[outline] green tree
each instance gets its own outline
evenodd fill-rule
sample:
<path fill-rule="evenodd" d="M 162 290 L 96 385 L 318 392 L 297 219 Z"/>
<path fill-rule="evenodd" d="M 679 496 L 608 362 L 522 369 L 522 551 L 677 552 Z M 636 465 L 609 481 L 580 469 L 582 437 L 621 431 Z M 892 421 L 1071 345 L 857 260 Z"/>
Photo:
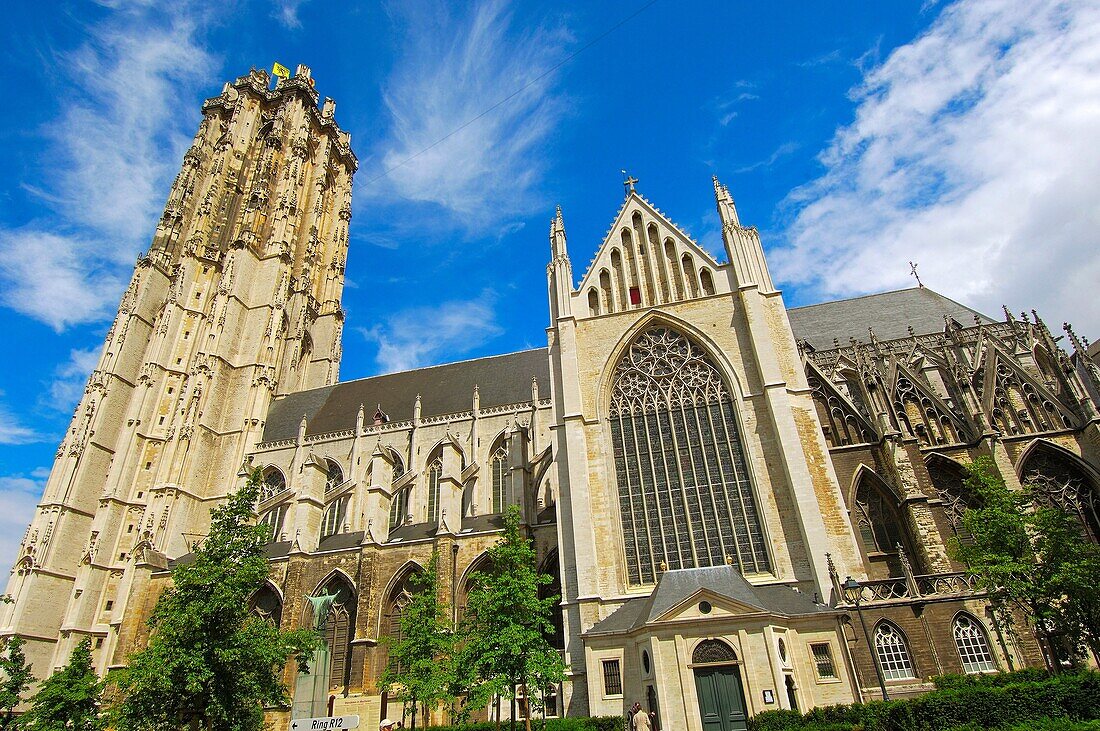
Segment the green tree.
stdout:
<path fill-rule="evenodd" d="M 1013 623 L 1013 613 L 1018 610 L 1032 622 L 1057 668 L 1075 652 L 1076 639 L 1083 639 L 1094 653 L 1100 652 L 1100 547 L 1088 540 L 1075 516 L 1046 502 L 1037 486 L 1025 485 L 1023 491 L 1009 490 L 989 457 L 981 457 L 972 464 L 965 485 L 970 494 L 971 506 L 964 513 L 962 521 L 973 540 L 962 542 L 953 538 L 948 548 L 952 557 L 966 564 L 977 576 L 1001 621 L 1007 625 Z M 1068 649 L 1054 638 L 1062 634 L 1073 639 Z"/>
<path fill-rule="evenodd" d="M 101 696 L 104 684 L 98 677 L 92 665 L 91 640 L 87 638 L 78 644 L 65 667 L 55 672 L 40 685 L 28 711 L 20 720 L 20 727 L 38 731 L 99 731 L 107 726 L 100 712 Z"/>
<path fill-rule="evenodd" d="M 0 654 L 0 701 L 0 729 L 14 728 L 15 722 L 14 708 L 20 703 L 23 693 L 36 681 L 27 663 L 22 648 L 25 643 L 23 639 L 13 635 L 4 641 L 3 650 Z"/>
<path fill-rule="evenodd" d="M 526 715 L 526 730 L 530 731 L 531 709 L 537 709 L 542 703 L 538 693 L 530 693 L 530 689 L 543 689 L 562 680 L 565 670 L 560 656 L 547 639 L 553 634 L 552 609 L 558 597 L 539 598 L 539 588 L 553 582 L 552 578 L 537 571 L 532 543 L 521 531 L 519 510 L 513 505 L 505 515 L 505 530 L 502 539 L 488 550 L 488 570 L 472 574 L 466 611 L 460 631 L 460 650 L 457 654 L 458 668 L 467 675 L 471 704 L 486 702 L 494 693 L 516 698 L 517 691 L 526 699 L 530 707 Z"/>
<path fill-rule="evenodd" d="M 390 689 L 396 697 L 412 706 L 412 728 L 416 728 L 416 711 L 419 706 L 429 711 L 452 699 L 455 682 L 453 659 L 454 637 L 448 618 L 446 605 L 439 600 L 438 557 L 434 552 L 426 568 L 409 579 L 413 593 L 401 616 L 399 637 L 389 637 L 389 658 L 380 682 L 381 688 Z"/>
<path fill-rule="evenodd" d="M 122 731 L 147 731 L 187 727 L 212 731 L 258 731 L 263 728 L 263 708 L 290 704 L 281 675 L 288 658 L 296 655 L 301 669 L 318 640 L 315 632 L 307 629 L 284 632 L 249 610 L 248 599 L 267 581 L 269 569 L 263 550 L 269 534 L 268 527 L 255 524 L 255 508 L 262 478 L 258 469 L 251 474 L 245 486 L 229 496 L 225 504 L 213 510 L 209 535 L 194 550 L 192 562 L 177 562 L 172 573 L 172 586 L 161 595 L 150 617 L 151 636 L 148 646 L 130 657 L 129 670 L 120 676 L 119 689 L 123 697 L 116 710 L 115 725 Z"/>

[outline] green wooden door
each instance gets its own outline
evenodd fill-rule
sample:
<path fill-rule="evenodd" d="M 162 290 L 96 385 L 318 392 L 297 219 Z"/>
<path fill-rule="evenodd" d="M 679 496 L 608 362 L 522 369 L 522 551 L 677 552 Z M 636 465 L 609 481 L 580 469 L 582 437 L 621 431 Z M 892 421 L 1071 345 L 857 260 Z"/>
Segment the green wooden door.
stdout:
<path fill-rule="evenodd" d="M 737 666 L 719 666 L 710 668 L 698 668 L 694 671 L 703 727 L 703 731 L 747 731 L 747 719 L 743 694 Z"/>

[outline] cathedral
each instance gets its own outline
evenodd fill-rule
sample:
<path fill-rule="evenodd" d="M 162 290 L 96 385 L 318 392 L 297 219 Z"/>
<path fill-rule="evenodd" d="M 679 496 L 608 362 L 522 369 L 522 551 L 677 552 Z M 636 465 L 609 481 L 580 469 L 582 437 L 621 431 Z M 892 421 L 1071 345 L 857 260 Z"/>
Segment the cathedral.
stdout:
<path fill-rule="evenodd" d="M 39 678 L 62 665 L 77 642 L 91 637 L 99 672 L 121 667 L 147 637 L 146 619 L 175 566 L 207 532 L 210 512 L 257 467 L 264 473 L 258 520 L 271 527 L 270 580 L 251 600 L 256 611 L 286 629 L 310 622 L 309 596 L 336 595 L 325 625 L 328 661 L 307 679 L 287 668 L 294 708 L 270 710 L 277 729 L 292 717 L 359 714 L 364 728 L 403 709 L 377 685 L 414 576 L 437 553 L 443 591 L 457 622 L 471 576 L 500 535 L 504 510 L 517 505 L 558 603 L 554 638 L 568 670 L 561 686 L 539 690 L 546 716 L 620 715 L 636 701 L 655 713 L 656 728 L 736 731 L 755 713 L 918 694 L 934 675 L 1042 667 L 1048 654 L 1025 623 L 999 624 L 975 582 L 947 553 L 948 539 L 963 534 L 965 467 L 980 455 L 991 458 L 1010 487 L 1037 483 L 1100 538 L 1100 372 L 1073 330 L 1057 337 L 1036 313 L 988 317 L 923 286 L 790 309 L 772 281 L 758 231 L 742 224 L 728 188 L 712 181 L 726 260 L 714 258 L 628 183 L 624 199 L 589 267 L 574 272 L 561 209 L 549 223 L 546 347 L 340 382 L 343 286 L 356 158 L 330 98 L 320 101 L 307 66 L 292 77 L 276 81 L 254 69 L 209 100 L 146 254 L 139 258 L 24 539 L 6 589 L 16 603 L 0 607 L 0 636 L 19 634 Z M 510 713 L 503 702 L 482 710 L 483 719 Z"/>

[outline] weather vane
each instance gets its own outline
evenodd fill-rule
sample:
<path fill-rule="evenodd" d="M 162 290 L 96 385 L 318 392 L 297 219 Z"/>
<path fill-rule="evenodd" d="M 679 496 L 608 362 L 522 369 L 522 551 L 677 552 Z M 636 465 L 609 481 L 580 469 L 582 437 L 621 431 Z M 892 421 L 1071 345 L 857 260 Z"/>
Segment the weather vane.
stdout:
<path fill-rule="evenodd" d="M 910 274 L 915 278 L 918 284 L 918 287 L 923 288 L 923 284 L 919 276 L 918 269 L 918 264 L 911 261 L 909 262 L 911 269 Z"/>
<path fill-rule="evenodd" d="M 633 192 L 635 192 L 635 185 L 639 180 L 629 175 L 625 169 L 620 170 L 624 177 L 623 181 L 625 194 L 628 195 Z"/>

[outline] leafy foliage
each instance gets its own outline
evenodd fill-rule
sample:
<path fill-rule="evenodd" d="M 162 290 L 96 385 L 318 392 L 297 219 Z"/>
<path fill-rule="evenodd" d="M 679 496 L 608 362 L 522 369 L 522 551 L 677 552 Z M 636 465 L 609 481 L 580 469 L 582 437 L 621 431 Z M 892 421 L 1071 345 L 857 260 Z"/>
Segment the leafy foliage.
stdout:
<path fill-rule="evenodd" d="M 106 727 L 105 719 L 100 715 L 100 703 L 104 683 L 99 680 L 92 663 L 91 640 L 87 638 L 78 644 L 65 667 L 57 671 L 43 682 L 31 702 L 31 708 L 20 720 L 20 726 L 35 731 L 100 731 Z"/>
<path fill-rule="evenodd" d="M 426 569 L 409 579 L 414 592 L 410 601 L 404 608 L 400 621 L 400 638 L 390 638 L 389 659 L 380 681 L 380 687 L 391 689 L 396 697 L 411 704 L 413 709 L 412 725 L 415 729 L 416 708 L 421 706 L 432 708 L 452 699 L 455 677 L 453 660 L 454 640 L 445 605 L 439 601 L 438 557 L 434 553 Z"/>
<path fill-rule="evenodd" d="M 973 506 L 963 514 L 963 525 L 972 536 L 972 541 L 963 542 L 953 539 L 949 548 L 952 557 L 966 564 L 977 576 L 1004 624 L 1012 624 L 1014 610 L 1020 611 L 1033 622 L 1056 661 L 1073 659 L 1060 657 L 1065 650 L 1074 653 L 1076 642 L 1065 648 L 1052 638 L 1055 634 L 1082 639 L 1100 657 L 1100 546 L 1089 540 L 1075 516 L 1046 502 L 1039 491 L 1029 485 L 1021 492 L 1008 490 L 990 458 L 983 457 L 975 461 L 965 484 L 973 496 Z"/>
<path fill-rule="evenodd" d="M 122 731 L 151 731 L 197 724 L 209 731 L 258 731 L 263 728 L 263 707 L 286 705 L 290 702 L 281 674 L 289 656 L 297 656 L 300 666 L 317 643 L 316 633 L 311 630 L 282 631 L 249 610 L 248 601 L 268 578 L 268 566 L 263 550 L 270 529 L 256 524 L 254 510 L 262 478 L 258 469 L 251 474 L 245 486 L 229 496 L 226 503 L 213 511 L 210 533 L 193 554 L 193 562 L 177 562 L 172 573 L 173 585 L 159 599 L 149 621 L 153 633 L 147 647 L 131 657 L 129 669 L 118 681 L 124 698 L 118 707 L 114 725 Z"/>
<path fill-rule="evenodd" d="M 518 691 L 526 697 L 533 711 L 540 707 L 542 693 L 529 691 L 544 689 L 563 680 L 564 670 L 561 658 L 547 638 L 553 634 L 552 608 L 558 597 L 539 598 L 539 588 L 552 582 L 552 578 L 536 571 L 534 550 L 529 539 L 521 533 L 519 510 L 513 505 L 505 515 L 505 530 L 502 539 L 488 551 L 488 569 L 472 575 L 466 611 L 460 631 L 458 662 L 461 682 L 470 688 L 470 705 L 478 705 L 496 694 L 513 697 Z M 530 731 L 530 712 L 526 714 L 526 728 Z"/>
<path fill-rule="evenodd" d="M 14 728 L 14 709 L 19 703 L 23 694 L 35 680 L 22 649 L 25 643 L 23 639 L 17 636 L 11 636 L 5 641 L 3 650 L 0 654 L 0 711 L 0 729 Z"/>
<path fill-rule="evenodd" d="M 865 731 L 952 731 L 965 729 L 1020 728 L 1077 728 L 1058 724 L 1048 719 L 1057 718 L 1076 723 L 1100 719 L 1100 673 L 1084 673 L 1051 675 L 1035 681 L 1026 673 L 988 676 L 990 681 L 942 678 L 945 688 L 915 698 L 815 708 L 804 714 L 793 711 L 767 711 L 750 718 L 749 726 L 752 731 L 839 731 L 843 729 L 861 729 Z"/>

